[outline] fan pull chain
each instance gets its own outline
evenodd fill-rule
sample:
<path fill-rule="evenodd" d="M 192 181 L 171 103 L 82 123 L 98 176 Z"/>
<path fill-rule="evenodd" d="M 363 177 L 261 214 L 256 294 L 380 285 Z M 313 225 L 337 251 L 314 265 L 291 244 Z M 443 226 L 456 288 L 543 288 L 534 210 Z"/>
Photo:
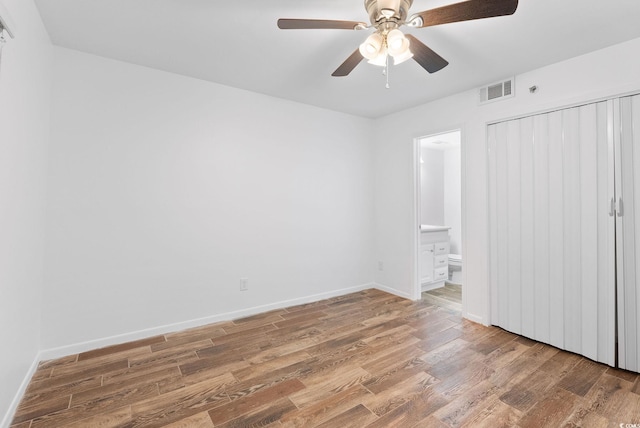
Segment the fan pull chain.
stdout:
<path fill-rule="evenodd" d="M 385 84 L 386 89 L 389 89 L 390 88 L 389 79 L 389 56 L 387 55 L 385 59 L 385 67 L 383 73 L 386 77 L 386 86 Z"/>

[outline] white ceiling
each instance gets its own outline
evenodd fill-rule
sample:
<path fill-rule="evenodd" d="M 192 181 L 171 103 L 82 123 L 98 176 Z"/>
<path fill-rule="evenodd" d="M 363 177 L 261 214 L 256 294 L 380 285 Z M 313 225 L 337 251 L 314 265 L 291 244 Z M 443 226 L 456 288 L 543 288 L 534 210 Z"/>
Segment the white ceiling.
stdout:
<path fill-rule="evenodd" d="M 279 30 L 276 25 L 277 18 L 343 19 L 369 22 L 361 0 L 35 0 L 54 44 L 69 48 L 282 98 L 366 117 L 378 117 L 628 40 L 640 37 L 640 0 L 521 0 L 515 15 L 405 31 L 414 35 L 450 62 L 449 67 L 430 75 L 412 60 L 390 69 L 391 89 L 385 89 L 381 68 L 363 62 L 347 77 L 331 77 L 331 73 L 352 53 L 371 31 L 325 30 Z M 415 0 L 410 12 L 416 12 L 455 2 L 451 0 Z"/>

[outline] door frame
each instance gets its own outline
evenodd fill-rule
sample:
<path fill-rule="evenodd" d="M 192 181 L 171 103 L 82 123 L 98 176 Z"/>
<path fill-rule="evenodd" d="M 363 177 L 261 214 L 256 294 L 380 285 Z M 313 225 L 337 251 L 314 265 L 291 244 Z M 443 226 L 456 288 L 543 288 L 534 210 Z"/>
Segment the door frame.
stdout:
<path fill-rule="evenodd" d="M 461 208 L 461 252 L 463 263 L 466 259 L 467 250 L 466 227 L 466 152 L 465 133 L 464 126 L 459 124 L 445 127 L 431 129 L 424 132 L 418 136 L 414 137 L 412 145 L 413 189 L 413 207 L 411 219 L 413 253 L 413 279 L 412 296 L 415 301 L 421 299 L 421 288 L 419 258 L 420 250 L 421 196 L 421 165 L 420 161 L 421 151 L 421 140 L 425 138 L 455 132 L 459 132 L 460 136 L 461 198 L 460 202 Z M 465 317 L 467 313 L 466 293 L 462 292 L 462 316 Z M 467 282 L 467 270 L 462 268 L 462 280 L 463 284 Z"/>

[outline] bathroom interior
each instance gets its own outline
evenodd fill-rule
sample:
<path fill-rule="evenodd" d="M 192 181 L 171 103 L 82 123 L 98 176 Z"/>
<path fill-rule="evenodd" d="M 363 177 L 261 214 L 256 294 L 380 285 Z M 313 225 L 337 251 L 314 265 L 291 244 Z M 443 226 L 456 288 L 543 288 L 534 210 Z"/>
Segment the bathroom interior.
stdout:
<path fill-rule="evenodd" d="M 461 130 L 447 132 L 420 138 L 420 245 L 419 266 L 423 298 L 441 306 L 454 310 L 460 311 L 462 298 L 462 275 L 463 263 L 462 259 L 461 228 Z"/>

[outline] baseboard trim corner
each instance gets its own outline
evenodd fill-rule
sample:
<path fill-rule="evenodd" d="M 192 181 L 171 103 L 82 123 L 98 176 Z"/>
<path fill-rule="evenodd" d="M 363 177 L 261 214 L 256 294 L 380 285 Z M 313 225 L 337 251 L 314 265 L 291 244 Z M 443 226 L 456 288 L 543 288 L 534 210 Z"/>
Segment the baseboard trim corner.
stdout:
<path fill-rule="evenodd" d="M 0 422 L 0 428 L 9 428 L 14 416 L 21 401 L 31 380 L 37 369 L 40 361 L 40 353 L 38 353 L 32 363 L 24 377 L 22 381 L 18 390 L 17 390 L 11 403 L 5 414 Z"/>
<path fill-rule="evenodd" d="M 414 300 L 412 296 L 408 293 L 386 286 L 382 284 L 376 283 L 371 283 L 372 287 L 377 289 L 397 296 L 400 297 L 411 300 Z"/>
<path fill-rule="evenodd" d="M 463 318 L 467 319 L 473 322 L 487 326 L 490 325 L 485 322 L 485 321 L 483 317 L 473 314 L 466 312 L 462 313 Z"/>

